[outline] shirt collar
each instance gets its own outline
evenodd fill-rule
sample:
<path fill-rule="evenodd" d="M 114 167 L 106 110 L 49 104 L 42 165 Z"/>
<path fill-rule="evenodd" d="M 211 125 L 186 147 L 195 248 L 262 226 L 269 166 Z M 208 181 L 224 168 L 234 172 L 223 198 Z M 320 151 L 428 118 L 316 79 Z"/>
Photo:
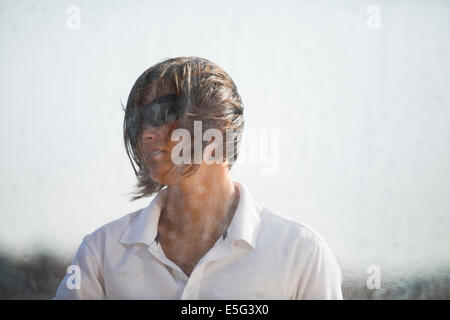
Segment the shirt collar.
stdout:
<path fill-rule="evenodd" d="M 243 183 L 234 182 L 239 187 L 240 195 L 239 202 L 232 220 L 228 228 L 224 234 L 224 238 L 227 237 L 234 244 L 237 240 L 242 240 L 252 248 L 256 248 L 256 243 L 260 222 L 260 213 L 263 209 L 258 202 L 254 199 L 249 190 Z M 139 214 L 131 221 L 121 238 L 120 242 L 126 244 L 134 244 L 139 243 L 149 245 L 154 241 L 157 241 L 159 216 L 162 208 L 164 198 L 167 194 L 167 188 L 163 188 L 156 196 L 147 207 L 143 208 Z"/>
<path fill-rule="evenodd" d="M 261 220 L 260 213 L 263 209 L 257 201 L 253 197 L 246 185 L 236 182 L 240 191 L 240 199 L 234 216 L 227 230 L 227 237 L 234 243 L 239 240 L 243 240 L 254 249 L 256 246 L 258 232 Z"/>
<path fill-rule="evenodd" d="M 154 241 L 157 235 L 158 223 L 161 210 L 162 209 L 164 196 L 165 196 L 168 188 L 164 188 L 152 200 L 147 207 L 143 208 L 139 214 L 131 221 L 123 234 L 120 240 L 121 243 L 128 244 L 135 244 L 139 243 L 149 245 Z"/>

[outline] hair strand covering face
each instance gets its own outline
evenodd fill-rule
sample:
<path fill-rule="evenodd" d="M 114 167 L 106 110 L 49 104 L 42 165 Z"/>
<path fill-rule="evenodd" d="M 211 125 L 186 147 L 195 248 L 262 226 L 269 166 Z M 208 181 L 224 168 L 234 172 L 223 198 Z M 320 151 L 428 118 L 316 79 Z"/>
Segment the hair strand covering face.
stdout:
<path fill-rule="evenodd" d="M 158 98 L 160 88 L 172 88 L 177 95 L 178 111 L 178 120 L 177 128 L 185 128 L 191 133 L 192 145 L 194 137 L 194 121 L 202 121 L 202 132 L 212 128 L 218 129 L 224 138 L 229 133 L 228 143 L 233 144 L 232 152 L 227 152 L 225 140 L 223 154 L 230 170 L 238 156 L 242 133 L 244 128 L 243 105 L 235 84 L 229 75 L 221 68 L 207 59 L 196 57 L 179 57 L 166 59 L 149 68 L 137 79 L 130 92 L 125 110 L 123 129 L 125 148 L 138 181 L 131 201 L 151 196 L 165 187 L 151 179 L 148 168 L 142 158 L 142 143 L 140 137 L 143 127 L 143 107 L 149 94 L 149 87 L 156 85 L 156 94 Z M 176 164 L 169 173 L 176 171 L 183 178 L 195 173 L 200 164 Z M 202 141 L 202 151 L 206 146 L 208 141 Z M 191 149 L 193 159 L 194 148 Z"/>

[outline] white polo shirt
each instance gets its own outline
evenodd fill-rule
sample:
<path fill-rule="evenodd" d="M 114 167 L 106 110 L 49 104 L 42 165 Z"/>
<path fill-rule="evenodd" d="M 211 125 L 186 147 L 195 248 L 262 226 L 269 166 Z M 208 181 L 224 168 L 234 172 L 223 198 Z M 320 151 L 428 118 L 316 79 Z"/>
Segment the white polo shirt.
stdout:
<path fill-rule="evenodd" d="M 76 253 L 72 264 L 79 267 L 79 273 L 75 271 L 66 275 L 59 285 L 54 299 L 268 299 L 342 299 L 342 277 L 340 267 L 324 238 L 308 226 L 277 214 L 266 208 L 261 207 L 244 184 L 236 182 L 240 191 L 240 199 L 232 221 L 225 233 L 199 261 L 189 277 L 173 262 L 166 258 L 157 238 L 158 223 L 162 204 L 162 194 L 167 188 L 160 191 L 147 207 L 124 216 L 101 227 L 84 238 Z"/>

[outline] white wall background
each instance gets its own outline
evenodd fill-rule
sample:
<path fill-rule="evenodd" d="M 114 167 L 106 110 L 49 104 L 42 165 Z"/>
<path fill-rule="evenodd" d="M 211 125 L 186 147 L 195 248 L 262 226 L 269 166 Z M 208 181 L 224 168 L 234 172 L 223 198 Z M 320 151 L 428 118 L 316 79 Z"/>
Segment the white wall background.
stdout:
<path fill-rule="evenodd" d="M 261 165 L 238 164 L 232 171 L 233 178 L 247 185 L 262 205 L 312 226 L 327 239 L 342 267 L 364 268 L 373 263 L 383 268 L 406 270 L 450 264 L 450 2 L 446 1 L 354 1 L 88 1 L 0 1 L 0 91 L 1 95 L 0 140 L 1 153 L 0 208 L 0 251 L 24 254 L 46 248 L 71 255 L 85 234 L 110 221 L 147 205 L 150 199 L 130 203 L 127 193 L 131 191 L 136 179 L 123 147 L 121 99 L 124 103 L 135 80 L 145 69 L 167 57 L 195 55 L 209 59 L 224 68 L 235 80 L 245 105 L 246 129 L 279 129 L 279 171 L 273 175 L 261 175 Z M 376 31 L 367 27 L 367 7 L 374 4 L 380 8 L 381 28 Z M 71 31 L 67 26 L 69 5 L 80 7 L 81 29 Z"/>

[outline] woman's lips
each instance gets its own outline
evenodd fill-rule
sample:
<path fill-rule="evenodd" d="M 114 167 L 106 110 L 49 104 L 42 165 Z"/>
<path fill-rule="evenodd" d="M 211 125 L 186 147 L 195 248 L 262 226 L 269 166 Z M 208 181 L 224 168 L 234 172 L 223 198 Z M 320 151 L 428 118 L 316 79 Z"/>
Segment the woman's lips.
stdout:
<path fill-rule="evenodd" d="M 152 159 L 159 158 L 157 157 L 161 155 L 165 152 L 162 150 L 156 150 L 152 152 L 148 155 L 149 160 L 150 159 Z"/>

